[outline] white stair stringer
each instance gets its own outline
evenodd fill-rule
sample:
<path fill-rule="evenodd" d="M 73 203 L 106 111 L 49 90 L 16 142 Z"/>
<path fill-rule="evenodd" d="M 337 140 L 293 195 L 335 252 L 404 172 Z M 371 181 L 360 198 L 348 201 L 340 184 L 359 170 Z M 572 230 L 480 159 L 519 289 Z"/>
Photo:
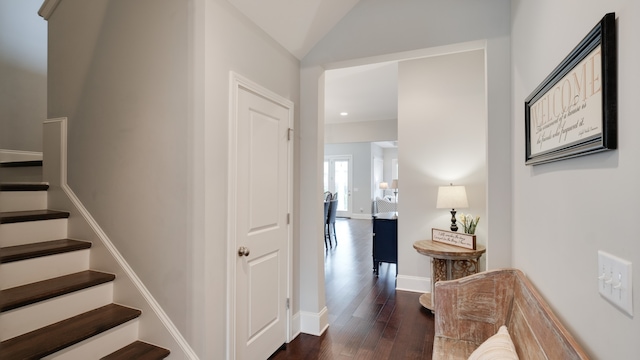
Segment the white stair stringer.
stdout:
<path fill-rule="evenodd" d="M 18 211 L 37 210 L 42 210 L 47 208 L 47 191 L 0 191 L 0 212 Z"/>
<path fill-rule="evenodd" d="M 112 303 L 113 295 L 113 282 L 108 282 L 43 301 L 8 311 L 0 313 L 0 342 L 54 323 L 97 308 Z"/>
<path fill-rule="evenodd" d="M 42 358 L 44 360 L 67 360 L 90 359 L 98 359 L 112 353 L 115 349 L 119 349 L 137 340 L 138 339 L 139 319 L 134 319 L 88 339 L 50 355 Z"/>
<path fill-rule="evenodd" d="M 18 261 L 7 263 L 0 265 L 0 290 L 11 288 L 22 285 L 78 272 L 89 269 L 90 253 L 89 249 L 82 250 Z"/>
<path fill-rule="evenodd" d="M 68 233 L 69 237 L 92 242 L 91 255 L 91 264 L 102 271 L 117 274 L 117 279 L 114 283 L 114 303 L 124 303 L 127 307 L 138 309 L 144 314 L 136 320 L 136 338 L 129 341 L 140 340 L 172 350 L 169 358 L 177 360 L 199 360 L 198 356 L 120 253 L 67 183 L 67 118 L 58 118 L 44 121 L 44 179 L 50 186 L 48 201 L 48 207 L 55 209 L 63 209 L 70 213 L 70 218 L 75 220 L 69 222 Z M 111 345 L 110 351 L 105 353 L 92 351 L 88 355 L 74 352 L 70 359 L 98 358 L 114 351 Z M 73 346 L 44 359 L 65 358 L 78 346 Z"/>
<path fill-rule="evenodd" d="M 68 219 L 53 219 L 49 220 L 34 221 L 0 224 L 0 247 L 4 247 L 27 244 L 51 240 L 63 239 L 67 237 L 67 227 Z"/>
<path fill-rule="evenodd" d="M 62 216 L 49 211 L 49 198 L 57 196 L 46 190 L 48 183 L 42 183 L 42 167 L 33 166 L 28 168 L 0 168 L 0 178 L 2 185 L 0 192 L 0 213 L 29 212 L 21 214 L 3 214 L 3 220 L 10 223 L 0 223 L 0 247 L 4 248 L 0 270 L 0 306 L 0 343 L 0 358 L 85 359 L 99 359 L 140 340 L 140 310 L 128 306 L 122 307 L 114 305 L 116 283 L 112 275 L 119 272 L 90 271 L 93 256 L 91 248 L 83 248 L 89 245 L 71 241 L 47 242 L 51 240 L 67 239 L 69 232 L 69 219 L 32 220 L 38 218 Z M 167 356 L 165 349 L 160 349 L 157 359 Z M 33 245 L 10 249 L 5 248 L 29 244 Z M 58 349 L 62 349 L 47 356 L 42 356 Z M 16 288 L 23 285 L 30 285 L 23 288 Z M 11 222 L 17 219 L 26 221 Z"/>

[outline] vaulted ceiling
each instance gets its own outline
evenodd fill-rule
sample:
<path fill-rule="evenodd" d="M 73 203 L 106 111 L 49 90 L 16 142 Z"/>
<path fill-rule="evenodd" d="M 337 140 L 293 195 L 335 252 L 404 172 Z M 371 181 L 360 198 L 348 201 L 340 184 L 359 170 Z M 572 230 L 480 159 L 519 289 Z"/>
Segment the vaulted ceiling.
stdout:
<path fill-rule="evenodd" d="M 360 0 L 273 0 L 267 1 L 245 0 L 227 0 L 297 58 L 302 59 Z M 384 120 L 397 119 L 397 63 L 383 63 L 326 71 L 325 98 L 325 123 L 333 123 Z M 345 116 L 340 114 L 344 112 L 349 114 Z"/>
<path fill-rule="evenodd" d="M 271 0 L 267 1 L 245 0 L 227 0 L 295 56 L 300 60 L 312 49 L 314 45 L 326 35 L 353 7 L 360 0 Z"/>

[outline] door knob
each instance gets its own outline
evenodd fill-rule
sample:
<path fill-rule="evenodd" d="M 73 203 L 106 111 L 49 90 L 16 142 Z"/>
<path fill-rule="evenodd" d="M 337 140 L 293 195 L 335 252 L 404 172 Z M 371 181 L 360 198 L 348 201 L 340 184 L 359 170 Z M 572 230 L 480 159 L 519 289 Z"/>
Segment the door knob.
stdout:
<path fill-rule="evenodd" d="M 244 246 L 240 246 L 238 249 L 238 255 L 241 256 L 249 256 L 250 252 L 249 248 L 248 248 Z"/>

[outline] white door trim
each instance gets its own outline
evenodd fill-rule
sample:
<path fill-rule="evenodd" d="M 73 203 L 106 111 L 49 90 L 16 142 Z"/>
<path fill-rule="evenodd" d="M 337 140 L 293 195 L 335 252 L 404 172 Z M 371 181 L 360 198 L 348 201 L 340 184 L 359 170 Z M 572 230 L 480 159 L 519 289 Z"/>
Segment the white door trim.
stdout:
<path fill-rule="evenodd" d="M 293 102 L 230 70 L 230 90 L 228 136 L 228 166 L 227 205 L 228 209 L 227 230 L 227 341 L 227 350 L 226 359 L 231 360 L 236 359 L 235 315 L 236 271 L 236 259 L 237 255 L 236 248 L 236 199 L 237 189 L 236 185 L 237 163 L 237 119 L 238 93 L 241 88 L 246 89 L 272 101 L 289 110 L 288 128 L 293 129 L 294 111 L 294 106 Z M 287 297 L 292 300 L 292 289 L 293 249 L 292 245 L 293 229 L 293 141 L 295 137 L 291 136 L 288 146 L 288 213 L 291 214 L 288 229 L 288 239 L 287 244 L 288 248 L 287 271 Z M 292 309 L 288 308 L 286 321 L 287 325 L 286 336 L 287 342 L 291 341 L 292 331 Z"/>

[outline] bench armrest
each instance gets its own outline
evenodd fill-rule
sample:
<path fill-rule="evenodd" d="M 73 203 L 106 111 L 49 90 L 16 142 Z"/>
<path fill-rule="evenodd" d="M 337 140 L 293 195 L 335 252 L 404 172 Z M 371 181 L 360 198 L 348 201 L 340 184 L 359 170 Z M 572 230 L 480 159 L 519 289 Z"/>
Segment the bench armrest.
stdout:
<path fill-rule="evenodd" d="M 519 270 L 513 269 L 504 269 L 483 272 L 455 280 L 436 282 L 434 293 L 435 336 L 464 341 L 479 344 L 496 333 L 500 326 L 508 323 L 513 297 L 513 283 Z"/>

